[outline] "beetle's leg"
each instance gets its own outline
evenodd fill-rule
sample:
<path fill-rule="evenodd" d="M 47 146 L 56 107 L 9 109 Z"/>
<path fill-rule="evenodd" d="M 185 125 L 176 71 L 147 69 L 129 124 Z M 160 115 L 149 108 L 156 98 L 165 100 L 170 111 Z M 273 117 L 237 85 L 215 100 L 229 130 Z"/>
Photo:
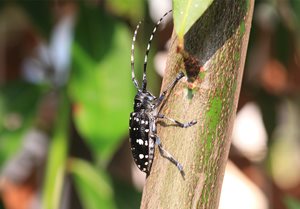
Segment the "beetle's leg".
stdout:
<path fill-rule="evenodd" d="M 150 136 L 149 139 L 149 157 L 148 155 L 149 159 L 148 160 L 149 162 L 147 170 L 150 174 L 150 172 L 151 168 L 154 157 L 155 139 L 156 139 L 155 136 Z"/>
<path fill-rule="evenodd" d="M 184 77 L 184 73 L 183 72 L 179 72 L 176 77 L 176 78 L 162 93 L 157 99 L 155 104 L 154 109 L 158 107 L 161 103 L 165 97 L 168 92 L 169 91 L 174 88 L 174 87 L 178 82 L 180 79 Z"/>
<path fill-rule="evenodd" d="M 183 167 L 169 152 L 164 149 L 161 142 L 159 137 L 156 135 L 155 134 L 156 139 L 155 141 L 158 146 L 159 150 L 161 156 L 167 159 L 177 167 L 181 174 L 184 179 L 185 174 L 183 168 Z"/>
<path fill-rule="evenodd" d="M 185 123 L 180 122 L 174 119 L 168 117 L 163 114 L 158 114 L 156 117 L 158 118 L 165 119 L 169 120 L 176 124 L 180 127 L 183 128 L 187 128 L 192 126 L 196 124 L 198 122 L 195 120 L 193 120 L 189 122 Z"/>

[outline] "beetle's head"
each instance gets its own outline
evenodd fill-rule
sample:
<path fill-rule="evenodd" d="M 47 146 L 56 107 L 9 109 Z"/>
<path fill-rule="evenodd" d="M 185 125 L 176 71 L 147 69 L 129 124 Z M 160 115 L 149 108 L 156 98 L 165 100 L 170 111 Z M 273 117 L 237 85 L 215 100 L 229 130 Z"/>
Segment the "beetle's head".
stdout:
<path fill-rule="evenodd" d="M 135 97 L 134 102 L 134 111 L 137 112 L 138 112 L 144 109 L 145 110 L 152 110 L 152 109 L 154 106 L 154 102 L 155 98 L 150 92 L 146 91 L 147 92 L 139 91 L 138 92 Z"/>

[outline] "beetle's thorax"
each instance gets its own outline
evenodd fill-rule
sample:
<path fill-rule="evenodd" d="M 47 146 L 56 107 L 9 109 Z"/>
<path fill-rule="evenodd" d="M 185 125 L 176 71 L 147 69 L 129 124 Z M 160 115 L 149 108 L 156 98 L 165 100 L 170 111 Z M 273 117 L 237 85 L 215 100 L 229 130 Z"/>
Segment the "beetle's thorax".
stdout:
<path fill-rule="evenodd" d="M 147 111 L 145 112 L 153 110 L 154 104 L 155 96 L 153 96 L 150 92 L 146 91 L 138 91 L 138 92 L 135 97 L 134 102 L 134 112 L 139 112 L 143 110 Z"/>

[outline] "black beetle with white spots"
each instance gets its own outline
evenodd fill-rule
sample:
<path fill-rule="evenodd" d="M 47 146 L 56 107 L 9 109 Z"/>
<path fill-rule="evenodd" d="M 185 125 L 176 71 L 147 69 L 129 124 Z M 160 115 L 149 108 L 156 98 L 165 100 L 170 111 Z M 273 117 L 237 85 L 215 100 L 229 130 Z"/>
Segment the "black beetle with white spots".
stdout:
<path fill-rule="evenodd" d="M 147 60 L 152 40 L 157 28 L 165 16 L 171 12 L 171 10 L 163 15 L 163 16 L 156 24 L 150 37 L 147 47 L 144 62 L 144 69 L 141 89 L 139 86 L 134 74 L 134 44 L 136 40 L 137 33 L 141 23 L 140 21 L 135 30 L 132 42 L 131 55 L 131 60 L 132 80 L 134 85 L 137 89 L 137 93 L 134 100 L 134 112 L 130 113 L 129 130 L 129 140 L 131 145 L 131 149 L 134 161 L 139 169 L 149 175 L 154 157 L 155 146 L 156 144 L 162 157 L 166 158 L 177 167 L 183 177 L 184 177 L 184 173 L 183 166 L 167 151 L 163 147 L 157 132 L 156 125 L 157 119 L 166 119 L 171 121 L 180 127 L 187 128 L 198 123 L 194 120 L 187 123 L 182 123 L 166 116 L 160 113 L 158 109 L 161 104 L 164 100 L 166 95 L 184 76 L 183 72 L 180 72 L 175 79 L 162 93 L 159 97 L 156 97 L 146 90 L 147 83 L 146 74 Z"/>

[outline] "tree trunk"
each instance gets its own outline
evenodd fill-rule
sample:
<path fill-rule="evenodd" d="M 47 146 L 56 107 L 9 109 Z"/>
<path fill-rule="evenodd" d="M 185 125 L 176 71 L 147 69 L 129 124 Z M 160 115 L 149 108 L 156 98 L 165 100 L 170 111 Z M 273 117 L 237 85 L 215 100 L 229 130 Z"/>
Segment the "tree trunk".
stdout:
<path fill-rule="evenodd" d="M 166 87 L 175 77 L 179 71 L 187 71 L 188 80 L 182 79 L 173 90 L 162 110 L 165 115 L 183 122 L 187 122 L 196 119 L 198 123 L 192 127 L 184 129 L 172 125 L 166 121 L 159 122 L 158 133 L 165 148 L 183 165 L 186 175 L 184 180 L 176 167 L 167 160 L 161 157 L 157 150 L 150 175 L 147 179 L 143 193 L 141 209 L 182 209 L 189 208 L 218 209 L 220 193 L 231 140 L 231 134 L 237 106 L 245 60 L 251 24 L 254 4 L 254 0 L 215 0 L 207 10 L 184 37 L 184 53 L 178 53 L 178 41 L 175 34 L 172 38 L 172 45 L 169 53 L 166 72 L 163 82 L 162 89 Z"/>

